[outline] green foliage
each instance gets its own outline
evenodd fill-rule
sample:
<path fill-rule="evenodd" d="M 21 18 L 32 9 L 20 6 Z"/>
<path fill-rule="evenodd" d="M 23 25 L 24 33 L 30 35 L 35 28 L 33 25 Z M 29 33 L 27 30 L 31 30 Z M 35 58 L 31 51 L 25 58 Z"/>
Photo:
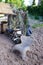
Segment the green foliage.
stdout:
<path fill-rule="evenodd" d="M 32 27 L 32 28 L 43 27 L 43 24 L 34 24 Z"/>
<path fill-rule="evenodd" d="M 5 3 L 8 3 L 8 0 L 5 0 Z"/>
<path fill-rule="evenodd" d="M 14 5 L 15 7 L 20 8 L 24 8 L 25 10 L 24 0 L 8 0 L 9 3 Z"/>
<path fill-rule="evenodd" d="M 33 0 L 33 4 L 31 5 L 35 5 L 35 0 Z"/>
<path fill-rule="evenodd" d="M 34 15 L 37 20 L 38 17 L 36 16 L 43 16 L 43 0 L 41 0 L 41 4 L 37 6 L 34 5 L 35 4 L 34 1 L 36 0 L 33 0 L 33 5 L 31 6 L 29 6 L 27 7 L 29 14 Z"/>
<path fill-rule="evenodd" d="M 43 6 L 29 6 L 27 7 L 29 14 L 37 16 L 43 16 Z"/>
<path fill-rule="evenodd" d="M 0 0 L 1 3 L 3 1 L 1 0 Z"/>
<path fill-rule="evenodd" d="M 13 5 L 13 8 L 15 5 L 16 8 L 20 8 L 24 10 L 26 10 L 26 6 L 24 4 L 24 0 L 5 0 L 5 3 L 9 3 L 9 4 Z M 1 3 L 3 1 L 1 0 L 0 0 Z"/>
<path fill-rule="evenodd" d="M 34 15 L 35 19 L 39 19 L 39 18 L 36 14 L 35 17 Z"/>
<path fill-rule="evenodd" d="M 43 0 L 41 0 L 41 5 L 43 8 Z"/>

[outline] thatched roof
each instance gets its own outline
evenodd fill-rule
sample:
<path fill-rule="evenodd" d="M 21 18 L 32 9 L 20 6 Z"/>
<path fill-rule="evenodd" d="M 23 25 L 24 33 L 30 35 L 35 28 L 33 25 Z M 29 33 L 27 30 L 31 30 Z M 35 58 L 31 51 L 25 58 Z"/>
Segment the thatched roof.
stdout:
<path fill-rule="evenodd" d="M 9 4 L 7 3 L 0 2 L 0 14 L 12 14 L 17 15 L 15 14 L 14 14 Z"/>

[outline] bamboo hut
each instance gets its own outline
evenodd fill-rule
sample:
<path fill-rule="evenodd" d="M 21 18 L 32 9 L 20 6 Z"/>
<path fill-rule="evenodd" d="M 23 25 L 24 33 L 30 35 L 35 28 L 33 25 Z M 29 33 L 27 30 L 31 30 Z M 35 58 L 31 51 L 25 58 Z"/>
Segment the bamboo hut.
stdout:
<path fill-rule="evenodd" d="M 11 9 L 10 4 L 6 3 L 0 2 L 0 14 L 4 14 L 11 15 L 15 15 L 17 14 L 13 13 L 12 8 Z M 0 28 L 2 32 L 3 30 L 3 24 L 7 24 L 4 22 L 2 21 L 4 20 L 0 20 Z M 9 16 L 9 18 L 10 18 L 10 17 Z M 8 22 L 9 24 L 9 21 Z M 2 25 L 1 26 L 1 24 L 2 24 Z"/>
<path fill-rule="evenodd" d="M 4 3 L 0 2 L 0 14 L 14 14 L 9 4 L 8 3 Z"/>

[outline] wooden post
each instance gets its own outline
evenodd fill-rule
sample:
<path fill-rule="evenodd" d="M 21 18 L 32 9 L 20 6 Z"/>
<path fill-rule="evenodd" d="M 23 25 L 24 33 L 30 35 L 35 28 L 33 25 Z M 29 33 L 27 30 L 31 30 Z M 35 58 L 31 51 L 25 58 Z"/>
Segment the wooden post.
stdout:
<path fill-rule="evenodd" d="M 2 33 L 6 32 L 4 30 L 4 24 L 8 23 L 7 22 L 3 22 L 5 21 L 1 22 L 1 33 Z"/>
<path fill-rule="evenodd" d="M 11 17 L 10 19 L 11 15 L 9 13 L 8 18 L 8 27 L 10 30 L 10 21 Z"/>
<path fill-rule="evenodd" d="M 3 23 L 1 21 L 1 33 L 3 33 Z"/>

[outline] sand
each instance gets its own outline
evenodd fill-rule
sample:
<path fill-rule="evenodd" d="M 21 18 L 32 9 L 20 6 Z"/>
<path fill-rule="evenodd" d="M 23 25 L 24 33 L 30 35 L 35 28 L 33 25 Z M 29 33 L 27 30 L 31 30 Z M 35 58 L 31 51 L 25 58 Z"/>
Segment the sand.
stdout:
<path fill-rule="evenodd" d="M 12 47 L 14 46 L 13 42 L 9 39 L 7 38 L 9 37 L 4 36 L 6 35 L 0 34 L 0 65 L 43 65 L 43 28 L 36 28 L 36 30 L 35 28 L 33 32 L 35 37 L 35 38 L 37 41 L 38 42 L 34 41 L 34 42 L 31 46 L 32 52 L 28 52 L 27 50 L 27 57 L 28 57 L 27 61 L 23 61 L 21 57 L 20 58 L 19 54 L 16 54 L 11 51 Z"/>

